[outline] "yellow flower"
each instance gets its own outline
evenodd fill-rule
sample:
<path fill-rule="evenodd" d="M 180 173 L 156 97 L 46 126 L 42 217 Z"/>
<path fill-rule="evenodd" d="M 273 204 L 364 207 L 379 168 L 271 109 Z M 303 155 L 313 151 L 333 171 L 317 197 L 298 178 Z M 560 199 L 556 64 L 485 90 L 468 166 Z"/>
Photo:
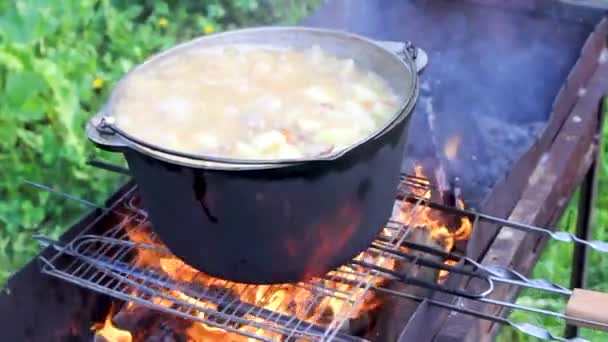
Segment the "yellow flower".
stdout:
<path fill-rule="evenodd" d="M 92 83 L 92 85 L 93 89 L 97 90 L 102 88 L 104 85 L 105 81 L 100 77 L 96 77 Z"/>
<path fill-rule="evenodd" d="M 216 29 L 214 25 L 210 23 L 208 23 L 203 26 L 203 30 L 205 34 L 210 34 L 216 31 Z"/>
<path fill-rule="evenodd" d="M 158 26 L 162 29 L 166 28 L 168 25 L 168 21 L 165 17 L 161 17 L 158 21 Z"/>

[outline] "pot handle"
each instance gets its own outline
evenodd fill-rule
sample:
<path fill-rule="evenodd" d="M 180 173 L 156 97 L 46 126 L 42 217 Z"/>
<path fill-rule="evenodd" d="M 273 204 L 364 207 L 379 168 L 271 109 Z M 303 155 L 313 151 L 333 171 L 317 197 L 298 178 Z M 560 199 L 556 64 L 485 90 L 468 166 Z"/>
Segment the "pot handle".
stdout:
<path fill-rule="evenodd" d="M 101 148 L 110 151 L 123 151 L 127 146 L 124 140 L 115 130 L 111 128 L 113 122 L 107 122 L 113 120 L 114 118 L 105 116 L 103 113 L 99 113 L 87 122 L 86 131 L 88 138 L 94 143 Z"/>
<path fill-rule="evenodd" d="M 412 42 L 408 41 L 403 42 L 389 41 L 376 41 L 379 45 L 401 57 L 405 57 L 407 54 L 414 62 L 417 73 L 421 73 L 423 69 L 427 66 L 428 62 L 428 54 L 424 50 L 420 48 L 415 46 Z"/>

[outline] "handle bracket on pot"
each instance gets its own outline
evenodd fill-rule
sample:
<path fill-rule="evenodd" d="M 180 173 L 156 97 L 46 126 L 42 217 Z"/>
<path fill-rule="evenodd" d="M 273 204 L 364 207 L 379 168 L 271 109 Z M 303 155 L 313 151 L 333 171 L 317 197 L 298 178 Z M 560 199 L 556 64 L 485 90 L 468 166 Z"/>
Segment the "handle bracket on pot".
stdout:
<path fill-rule="evenodd" d="M 117 133 L 112 127 L 112 126 L 115 122 L 115 118 L 113 117 L 108 116 L 108 117 L 102 115 L 100 118 L 96 128 L 101 134 L 114 135 Z"/>
<path fill-rule="evenodd" d="M 105 116 L 103 113 L 99 113 L 89 121 L 86 126 L 86 132 L 89 139 L 102 148 L 112 150 L 120 149 L 126 146 L 126 145 L 121 136 L 116 131 L 113 126 L 114 121 L 114 117 Z"/>
<path fill-rule="evenodd" d="M 408 56 L 414 61 L 417 73 L 421 73 L 422 70 L 427 66 L 428 62 L 428 56 L 426 52 L 422 49 L 416 46 L 410 41 L 399 42 L 393 41 L 378 41 L 378 43 L 386 49 L 396 54 L 401 57 Z"/>
<path fill-rule="evenodd" d="M 408 53 L 413 60 L 416 60 L 418 55 L 418 50 L 411 41 L 405 41 L 405 53 Z"/>

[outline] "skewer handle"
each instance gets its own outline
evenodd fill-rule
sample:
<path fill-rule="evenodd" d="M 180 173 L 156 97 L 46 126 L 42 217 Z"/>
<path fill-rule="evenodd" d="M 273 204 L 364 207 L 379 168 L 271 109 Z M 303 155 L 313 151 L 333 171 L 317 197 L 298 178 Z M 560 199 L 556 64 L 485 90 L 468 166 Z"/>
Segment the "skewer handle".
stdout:
<path fill-rule="evenodd" d="M 583 322 L 566 319 L 569 324 L 582 327 L 608 331 L 608 293 L 604 293 L 583 289 L 576 288 L 573 292 L 566 306 L 566 316 L 592 322 Z"/>

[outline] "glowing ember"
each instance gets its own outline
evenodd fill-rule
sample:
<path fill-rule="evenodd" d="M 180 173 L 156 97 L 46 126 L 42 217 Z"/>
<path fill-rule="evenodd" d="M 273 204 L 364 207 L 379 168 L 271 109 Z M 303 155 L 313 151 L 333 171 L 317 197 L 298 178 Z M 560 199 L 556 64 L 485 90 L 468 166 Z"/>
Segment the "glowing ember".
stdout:
<path fill-rule="evenodd" d="M 362 297 L 362 302 L 356 308 L 354 303 L 339 297 L 316 295 L 306 284 L 252 285 L 235 283 L 209 276 L 191 267 L 178 258 L 166 252 L 164 245 L 156 238 L 147 224 L 127 227 L 128 236 L 135 244 L 153 246 L 160 248 L 137 248 L 133 262 L 135 266 L 164 273 L 177 283 L 208 289 L 221 289 L 222 295 L 229 302 L 252 306 L 321 326 L 328 326 L 336 316 L 346 315 L 353 320 L 383 304 L 380 296 L 354 285 L 362 281 L 378 286 L 385 286 L 389 279 L 369 275 L 362 266 L 342 266 L 340 271 L 330 272 L 325 279 L 312 279 L 318 287 L 331 289 L 335 293 L 355 293 L 357 297 Z M 400 206 L 401 211 L 396 213 L 395 219 L 401 219 L 404 224 L 415 229 L 427 229 L 429 236 L 446 251 L 451 251 L 457 241 L 466 240 L 471 233 L 472 225 L 468 217 L 461 218 L 458 227 L 451 227 L 444 214 L 426 206 L 416 206 L 405 202 Z M 172 329 L 181 329 L 177 332 L 188 341 L 252 341 L 252 339 L 214 327 L 199 321 L 193 322 L 187 321 L 186 325 L 173 324 Z M 190 295 L 188 290 L 174 290 L 161 292 L 165 298 L 155 297 L 149 299 L 155 304 L 168 308 L 175 307 L 176 303 L 186 303 L 192 308 L 189 314 L 208 320 L 218 320 L 208 316 L 203 310 L 222 311 L 222 305 L 201 300 Z M 109 314 L 104 323 L 94 326 L 95 333 L 108 341 L 128 342 L 140 340 L 140 334 L 135 331 L 120 330 L 112 324 L 113 313 Z M 371 249 L 358 255 L 355 260 L 392 270 L 396 269 L 398 262 L 395 258 L 383 257 L 380 252 Z M 279 332 L 264 330 L 252 325 L 235 325 L 230 326 L 242 333 L 254 334 L 273 340 L 285 339 Z M 418 186 L 410 190 L 414 194 L 427 199 L 431 199 L 431 190 L 423 188 L 431 183 L 425 176 L 421 167 L 415 168 Z M 342 224 L 361 212 L 349 206 L 337 213 L 335 224 Z M 340 240 L 327 236 L 319 236 L 323 253 L 339 248 Z M 120 315 L 127 315 L 139 309 L 148 310 L 129 301 L 123 308 Z M 396 230 L 386 227 L 382 234 L 389 239 L 403 237 Z M 253 322 L 263 322 L 261 318 L 251 315 L 245 311 L 240 317 Z M 318 254 L 311 266 L 322 262 L 326 254 Z M 438 282 L 444 281 L 448 272 L 440 272 Z M 285 248 L 297 248 L 296 244 L 287 243 Z M 345 230 L 350 234 L 357 232 L 355 228 Z M 342 281 L 327 280 L 338 276 Z M 457 206 L 465 207 L 460 199 Z M 330 230 L 320 229 L 319 234 Z"/>

